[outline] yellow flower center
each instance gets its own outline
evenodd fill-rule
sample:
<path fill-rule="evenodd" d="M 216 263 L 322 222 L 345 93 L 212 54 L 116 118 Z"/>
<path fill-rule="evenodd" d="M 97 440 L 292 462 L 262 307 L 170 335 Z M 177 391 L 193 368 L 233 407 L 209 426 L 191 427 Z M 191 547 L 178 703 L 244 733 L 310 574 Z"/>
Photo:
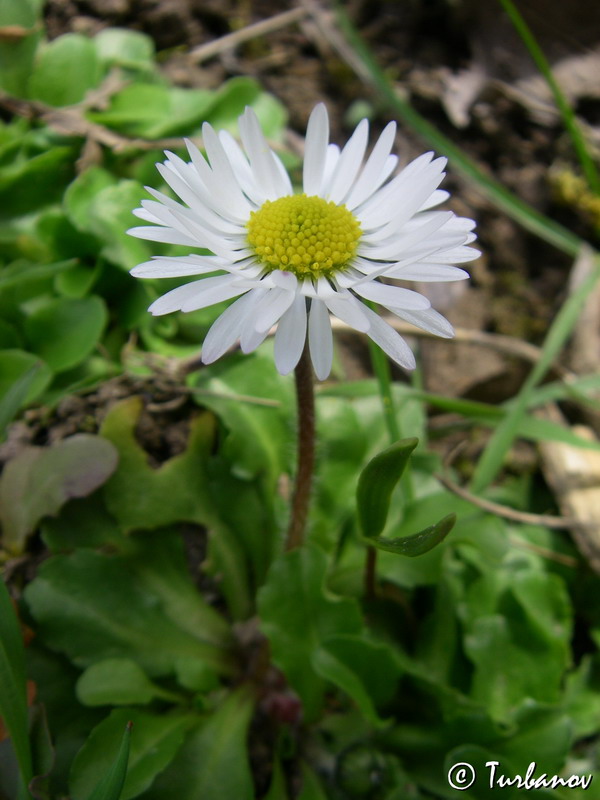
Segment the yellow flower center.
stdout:
<path fill-rule="evenodd" d="M 299 279 L 323 277 L 346 268 L 354 256 L 362 232 L 358 221 L 345 206 L 329 202 L 319 197 L 302 194 L 283 197 L 274 201 L 266 201 L 257 211 L 252 212 L 247 226 L 249 243 L 259 260 L 269 272 L 279 269 L 293 272 Z"/>

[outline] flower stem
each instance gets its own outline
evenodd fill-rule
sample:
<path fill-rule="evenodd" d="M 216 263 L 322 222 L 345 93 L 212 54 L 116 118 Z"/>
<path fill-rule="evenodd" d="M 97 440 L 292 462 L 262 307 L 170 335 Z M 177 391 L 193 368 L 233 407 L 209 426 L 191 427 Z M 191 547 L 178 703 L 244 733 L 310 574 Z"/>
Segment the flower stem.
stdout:
<path fill-rule="evenodd" d="M 313 377 L 312 369 L 307 343 L 304 348 L 302 355 L 295 370 L 295 379 L 298 415 L 298 442 L 296 479 L 290 519 L 286 542 L 286 550 L 292 550 L 302 544 L 308 513 L 315 457 L 315 411 Z"/>

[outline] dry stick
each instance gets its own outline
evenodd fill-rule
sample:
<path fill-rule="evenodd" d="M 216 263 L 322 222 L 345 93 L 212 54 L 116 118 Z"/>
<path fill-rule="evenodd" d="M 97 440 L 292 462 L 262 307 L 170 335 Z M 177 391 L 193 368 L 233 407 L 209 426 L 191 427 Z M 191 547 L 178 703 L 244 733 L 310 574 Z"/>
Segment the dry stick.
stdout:
<path fill-rule="evenodd" d="M 562 517 L 524 512 L 478 497 L 441 474 L 435 472 L 434 477 L 446 488 L 454 494 L 480 508 L 501 517 L 524 524 L 534 524 L 556 529 L 569 528 L 580 523 L 575 518 Z"/>
<path fill-rule="evenodd" d="M 291 514 L 286 542 L 286 550 L 292 550 L 302 544 L 308 513 L 315 456 L 315 414 L 314 391 L 312 368 L 309 355 L 308 344 L 305 344 L 303 352 L 295 371 L 295 379 L 298 415 L 298 441 L 297 468 Z"/>
<path fill-rule="evenodd" d="M 243 43 L 259 36 L 271 33 L 299 21 L 308 15 L 308 10 L 302 7 L 298 7 L 245 27 L 239 30 L 192 49 L 188 55 L 189 60 L 194 64 L 198 64 L 234 48 Z"/>

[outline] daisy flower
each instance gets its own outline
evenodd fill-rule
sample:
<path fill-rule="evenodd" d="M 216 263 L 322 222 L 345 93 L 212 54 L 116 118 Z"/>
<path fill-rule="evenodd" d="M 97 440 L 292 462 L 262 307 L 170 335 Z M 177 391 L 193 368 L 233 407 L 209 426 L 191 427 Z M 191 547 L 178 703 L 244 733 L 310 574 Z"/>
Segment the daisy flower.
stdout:
<path fill-rule="evenodd" d="M 207 122 L 202 128 L 206 158 L 190 141 L 186 142 L 190 162 L 168 152 L 166 161 L 156 167 L 181 203 L 149 187 L 153 200 L 144 200 L 134 214 L 151 225 L 132 228 L 128 233 L 148 240 L 208 249 L 213 255 L 193 254 L 181 257 L 157 257 L 132 269 L 133 276 L 145 278 L 200 276 L 158 298 L 148 309 L 155 316 L 177 311 L 189 312 L 237 298 L 215 321 L 202 344 L 202 362 L 211 364 L 239 341 L 243 353 L 256 350 L 276 324 L 274 354 L 277 370 L 285 375 L 296 367 L 307 340 L 315 375 L 322 380 L 330 374 L 333 352 L 331 315 L 370 337 L 400 366 L 414 369 L 415 359 L 405 340 L 363 301 L 371 301 L 414 325 L 445 338 L 454 335 L 449 321 L 432 309 L 427 298 L 415 291 L 382 280 L 420 281 L 452 281 L 467 278 L 468 273 L 454 265 L 474 259 L 479 253 L 466 245 L 474 240 L 474 222 L 447 211 L 432 210 L 449 196 L 439 189 L 447 160 L 426 152 L 395 174 L 398 158 L 391 153 L 397 125 L 388 123 L 367 158 L 368 120 L 362 120 L 343 149 L 329 142 L 329 123 L 325 105 L 318 104 L 310 116 L 306 136 L 302 193 L 296 193 L 280 158 L 269 148 L 253 111 L 248 108 L 238 121 L 242 147 L 227 131 L 216 132 Z"/>

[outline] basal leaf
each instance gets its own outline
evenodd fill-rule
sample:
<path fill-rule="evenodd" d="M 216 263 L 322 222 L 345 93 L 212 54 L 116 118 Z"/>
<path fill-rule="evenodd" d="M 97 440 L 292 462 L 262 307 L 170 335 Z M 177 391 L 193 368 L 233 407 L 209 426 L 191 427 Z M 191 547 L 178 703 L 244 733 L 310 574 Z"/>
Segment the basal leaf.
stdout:
<path fill-rule="evenodd" d="M 94 729 L 73 763 L 70 779 L 70 788 L 74 800 L 125 800 L 135 797 L 146 790 L 171 761 L 183 743 L 187 731 L 194 722 L 194 717 L 188 713 L 159 714 L 137 709 L 119 709 L 114 711 Z M 120 795 L 96 795 L 103 777 L 123 754 L 120 749 L 121 731 L 132 722 L 131 741 L 126 778 L 120 771 L 123 781 Z"/>
<path fill-rule="evenodd" d="M 44 516 L 56 514 L 67 500 L 88 495 L 105 482 L 117 466 L 117 453 L 114 447 L 105 439 L 87 434 L 77 434 L 48 448 L 32 447 L 26 448 L 7 464 L 0 478 L 0 519 L 2 523 L 4 546 L 12 552 L 21 553 L 27 536 L 32 533 L 39 522 Z"/>
<path fill-rule="evenodd" d="M 375 726 L 385 724 L 376 707 L 389 701 L 397 688 L 400 672 L 397 662 L 390 648 L 384 644 L 370 641 L 363 635 L 335 635 L 325 640 L 313 653 L 312 664 L 317 673 L 341 689 L 352 698 L 366 718 Z"/>
<path fill-rule="evenodd" d="M 239 688 L 227 696 L 220 706 L 198 724 L 188 736 L 183 746 L 169 768 L 157 780 L 145 796 L 145 800 L 251 800 L 255 797 L 249 763 L 247 742 L 248 728 L 254 708 L 252 693 L 245 688 Z"/>
<path fill-rule="evenodd" d="M 325 687 L 324 681 L 315 671 L 312 663 L 313 655 L 317 648 L 331 636 L 345 634 L 358 634 L 362 629 L 362 621 L 357 602 L 336 596 L 326 591 L 325 584 L 327 561 L 325 554 L 315 546 L 309 545 L 281 555 L 272 565 L 267 580 L 257 597 L 261 627 L 269 640 L 274 661 L 287 677 L 291 685 L 302 699 L 306 716 L 310 719 L 314 718 L 320 708 Z"/>
<path fill-rule="evenodd" d="M 7 426 L 27 400 L 28 396 L 35 392 L 35 388 L 36 381 L 39 386 L 39 378 L 45 366 L 41 360 L 37 360 L 28 368 L 20 374 L 4 393 L 0 388 L 0 441 L 4 437 Z M 4 353 L 0 352 L 0 369 L 1 371 Z"/>
<path fill-rule="evenodd" d="M 114 658 L 103 660 L 90 665 L 79 678 L 76 688 L 77 696 L 81 703 L 88 706 L 117 705 L 146 705 L 156 698 L 177 699 L 172 693 L 166 692 L 150 680 L 136 662 L 130 659 Z"/>
<path fill-rule="evenodd" d="M 370 539 L 378 536 L 384 529 L 389 508 L 391 495 L 403 472 L 413 451 L 419 442 L 416 438 L 401 440 L 377 455 L 366 465 L 360 476 L 357 489 L 357 501 L 359 520 L 363 536 Z"/>
<path fill-rule="evenodd" d="M 98 295 L 80 299 L 60 298 L 48 300 L 28 316 L 25 322 L 25 333 L 33 352 L 39 354 L 54 372 L 62 372 L 78 365 L 88 356 L 99 342 L 107 322 L 108 316 L 104 301 Z"/>
<path fill-rule="evenodd" d="M 73 149 L 69 146 L 54 146 L 46 151 L 25 160 L 14 159 L 10 166 L 0 170 L 0 219 L 9 219 L 29 213 L 59 200 L 68 182 L 72 177 L 74 168 Z"/>
<path fill-rule="evenodd" d="M 155 48 L 152 38 L 138 31 L 121 28 L 105 28 L 96 35 L 94 41 L 99 59 L 104 67 L 118 66 L 128 68 L 147 71 L 153 67 L 154 63 Z"/>
<path fill-rule="evenodd" d="M 0 27 L 9 29 L 13 26 L 22 29 L 23 35 L 11 40 L 10 36 L 0 38 L 0 88 L 12 95 L 19 97 L 25 96 L 27 83 L 32 67 L 36 50 L 41 34 L 40 27 L 37 23 L 39 16 L 37 3 L 32 0 L 22 0 L 18 3 L 11 0 L 0 0 Z"/>
<path fill-rule="evenodd" d="M 105 488 L 104 495 L 108 509 L 126 529 L 153 529 L 177 522 L 187 521 L 205 525 L 216 524 L 208 487 L 207 461 L 214 441 L 215 419 L 210 413 L 201 414 L 192 421 L 188 445 L 184 452 L 170 459 L 154 470 L 148 463 L 147 454 L 136 439 L 135 430 L 142 408 L 141 397 L 132 397 L 115 405 L 107 415 L 101 429 L 101 435 L 113 443 L 119 453 L 119 467 Z"/>
<path fill-rule="evenodd" d="M 233 670 L 229 629 L 217 612 L 205 603 L 194 587 L 181 561 L 181 537 L 162 530 L 159 535 L 147 537 L 142 548 L 126 555 L 109 555 L 88 550 L 78 550 L 72 554 L 55 556 L 44 562 L 37 577 L 28 585 L 25 594 L 41 640 L 53 649 L 66 654 L 75 665 L 85 667 L 105 659 L 116 658 L 133 660 L 151 677 L 177 674 L 180 662 L 198 662 L 221 674 L 229 674 Z"/>
<path fill-rule="evenodd" d="M 45 45 L 38 54 L 28 85 L 29 96 L 52 106 L 66 106 L 81 102 L 88 90 L 95 88 L 101 80 L 101 68 L 94 43 L 90 38 L 74 33 L 67 33 Z"/>
<path fill-rule="evenodd" d="M 129 720 L 126 725 L 120 747 L 113 764 L 105 774 L 89 796 L 87 800 L 120 800 L 127 772 L 129 760 L 131 731 L 133 725 Z"/>
<path fill-rule="evenodd" d="M 278 480 L 282 473 L 288 471 L 289 461 L 289 443 L 292 391 L 290 382 L 280 377 L 274 369 L 272 358 L 262 353 L 255 353 L 239 358 L 231 358 L 200 371 L 193 381 L 193 387 L 199 390 L 196 402 L 216 412 L 228 431 L 223 447 L 223 453 L 232 464 L 236 474 L 243 478 L 264 475 L 270 491 L 274 491 Z"/>

